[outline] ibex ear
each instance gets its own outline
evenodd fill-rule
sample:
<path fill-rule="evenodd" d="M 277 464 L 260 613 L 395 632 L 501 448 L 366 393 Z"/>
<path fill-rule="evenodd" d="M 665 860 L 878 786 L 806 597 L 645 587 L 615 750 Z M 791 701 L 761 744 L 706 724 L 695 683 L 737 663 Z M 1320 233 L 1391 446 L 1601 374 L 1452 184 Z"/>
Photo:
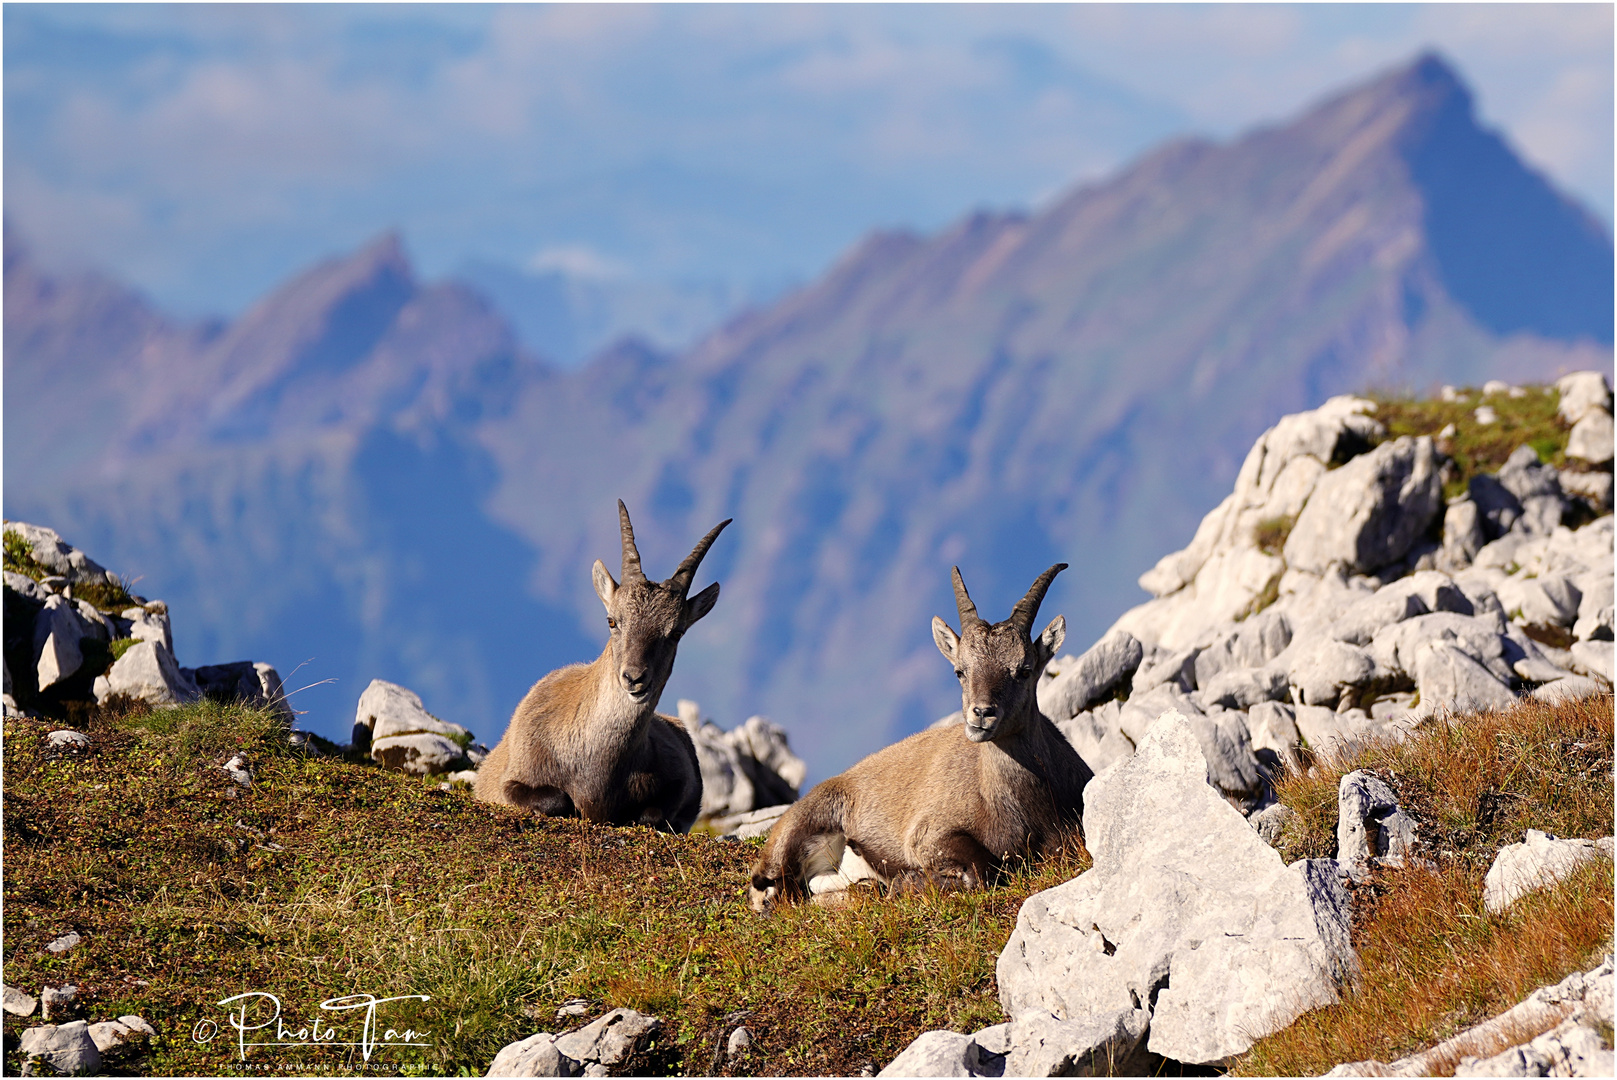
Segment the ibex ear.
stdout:
<path fill-rule="evenodd" d="M 695 596 L 686 601 L 685 609 L 687 626 L 693 624 L 710 612 L 717 600 L 720 592 L 720 586 L 718 582 L 714 582 Z"/>
<path fill-rule="evenodd" d="M 601 560 L 595 560 L 592 570 L 592 577 L 595 590 L 610 613 L 618 586 Z"/>
<path fill-rule="evenodd" d="M 1064 615 L 1058 615 L 1045 629 L 1038 640 L 1038 647 L 1042 658 L 1041 663 L 1047 663 L 1053 657 L 1064 641 L 1066 631 Z"/>
<path fill-rule="evenodd" d="M 960 639 L 948 624 L 940 617 L 935 616 L 932 621 L 932 628 L 934 640 L 941 653 L 952 665 L 957 663 L 957 649 Z"/>

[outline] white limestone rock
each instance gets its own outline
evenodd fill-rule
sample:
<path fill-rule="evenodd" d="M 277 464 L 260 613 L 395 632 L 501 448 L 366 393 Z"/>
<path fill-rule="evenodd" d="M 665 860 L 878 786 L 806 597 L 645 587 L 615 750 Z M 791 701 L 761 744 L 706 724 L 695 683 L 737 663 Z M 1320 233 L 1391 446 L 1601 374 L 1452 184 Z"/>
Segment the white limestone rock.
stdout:
<path fill-rule="evenodd" d="M 1390 585 L 1369 596 L 1354 602 L 1345 609 L 1331 627 L 1330 634 L 1335 640 L 1357 646 L 1364 646 L 1370 643 L 1376 630 L 1388 625 L 1428 613 L 1428 608 L 1418 595 L 1408 590 L 1394 590 Z"/>
<path fill-rule="evenodd" d="M 1601 680 L 1609 687 L 1613 681 L 1613 642 L 1609 640 L 1575 641 L 1569 650 L 1572 660 L 1572 670 L 1576 673 L 1587 675 Z"/>
<path fill-rule="evenodd" d="M 165 706 L 190 703 L 200 699 L 202 693 L 180 667 L 171 652 L 158 641 L 142 641 L 125 651 L 106 673 L 95 680 L 94 691 L 97 702 L 103 702 L 113 695 L 121 695 L 155 705 Z"/>
<path fill-rule="evenodd" d="M 1569 434 L 1565 452 L 1567 457 L 1580 459 L 1596 465 L 1609 464 L 1613 459 L 1613 419 L 1610 413 L 1598 410 L 1589 412 L 1573 426 Z"/>
<path fill-rule="evenodd" d="M 1196 685 L 1206 689 L 1221 672 L 1241 668 L 1262 668 L 1281 655 L 1293 641 L 1293 631 L 1290 621 L 1284 612 L 1271 607 L 1213 636 L 1208 645 L 1195 655 L 1194 662 Z"/>
<path fill-rule="evenodd" d="M 556 1048 L 563 1055 L 588 1066 L 592 1064 L 607 1066 L 619 1065 L 643 1048 L 662 1031 L 662 1023 L 658 1018 L 625 1008 L 617 1008 L 580 1029 L 560 1036 L 556 1041 Z"/>
<path fill-rule="evenodd" d="M 1395 562 L 1406 553 L 1444 506 L 1437 454 L 1429 437 L 1403 437 L 1383 444 L 1321 477 L 1286 541 L 1284 555 L 1287 567 L 1318 573 L 1336 565 L 1361 573 Z"/>
<path fill-rule="evenodd" d="M 1373 656 L 1363 649 L 1345 642 L 1321 638 L 1317 638 L 1302 644 L 1290 654 L 1287 671 L 1290 684 L 1296 687 L 1303 703 L 1311 705 L 1330 705 L 1337 701 L 1344 690 L 1364 684 L 1375 678 L 1379 670 Z"/>
<path fill-rule="evenodd" d="M 84 663 L 81 643 L 85 638 L 104 637 L 104 632 L 98 634 L 100 627 L 86 620 L 73 602 L 60 595 L 49 595 L 34 620 L 34 647 L 36 659 L 37 686 L 42 691 L 74 675 Z"/>
<path fill-rule="evenodd" d="M 126 1015 L 113 1020 L 90 1024 L 87 1030 L 99 1052 L 104 1053 L 124 1042 L 139 1036 L 153 1037 L 156 1031 L 140 1016 Z"/>
<path fill-rule="evenodd" d="M 556 1048 L 556 1035 L 540 1032 L 521 1040 L 506 1045 L 496 1055 L 486 1076 L 491 1077 L 569 1077 L 581 1075 L 582 1067 L 579 1062 L 565 1057 Z"/>
<path fill-rule="evenodd" d="M 44 741 L 46 746 L 50 749 L 60 751 L 80 751 L 88 749 L 91 744 L 91 739 L 83 733 L 67 729 L 60 729 L 47 734 Z"/>
<path fill-rule="evenodd" d="M 1293 706 L 1296 727 L 1315 757 L 1323 761 L 1345 760 L 1367 747 L 1382 743 L 1402 741 L 1407 730 L 1395 720 L 1378 720 L 1361 709 L 1355 708 L 1338 712 L 1328 707 L 1301 704 Z"/>
<path fill-rule="evenodd" d="M 374 678 L 359 698 L 351 742 L 356 749 L 374 746 L 375 742 L 386 738 L 423 733 L 437 735 L 463 748 L 472 738 L 472 732 L 463 726 L 441 720 L 427 711 L 420 696 L 402 685 Z"/>
<path fill-rule="evenodd" d="M 789 809 L 790 804 L 784 804 L 720 818 L 711 819 L 710 824 L 717 835 L 738 839 L 744 839 L 766 836 L 775 824 Z"/>
<path fill-rule="evenodd" d="M 1613 473 L 1599 470 L 1581 471 L 1563 470 L 1560 474 L 1560 482 L 1565 493 L 1583 500 L 1598 514 L 1609 513 L 1613 507 Z"/>
<path fill-rule="evenodd" d="M 1282 668 L 1270 666 L 1258 668 L 1236 668 L 1223 670 L 1206 683 L 1196 696 L 1204 709 L 1217 705 L 1234 709 L 1248 709 L 1260 703 L 1280 700 L 1286 697 L 1289 684 L 1287 672 Z"/>
<path fill-rule="evenodd" d="M 1113 630 L 1077 659 L 1062 658 L 1058 674 L 1052 680 L 1040 682 L 1037 693 L 1039 708 L 1052 720 L 1059 721 L 1074 717 L 1111 692 L 1138 669 L 1143 656 L 1142 644 L 1128 631 Z"/>
<path fill-rule="evenodd" d="M 1584 676 L 1568 675 L 1561 678 L 1546 682 L 1531 691 L 1528 696 L 1534 699 L 1557 704 L 1589 698 L 1601 693 L 1603 689 L 1601 685 L 1593 679 Z"/>
<path fill-rule="evenodd" d="M 38 1000 L 22 991 L 8 986 L 3 986 L 3 1007 L 5 1012 L 18 1016 L 30 1016 L 38 1005 Z"/>
<path fill-rule="evenodd" d="M 1477 503 L 1467 494 L 1448 503 L 1444 514 L 1443 535 L 1440 564 L 1456 569 L 1469 565 L 1488 539 Z"/>
<path fill-rule="evenodd" d="M 100 1070 L 101 1056 L 86 1021 L 78 1020 L 58 1025 L 44 1025 L 24 1030 L 21 1035 L 19 1049 L 25 1061 L 43 1060 L 60 1075 L 93 1074 Z"/>
<path fill-rule="evenodd" d="M 4 587 L 25 597 L 42 604 L 54 593 L 27 575 L 8 570 L 3 572 Z"/>
<path fill-rule="evenodd" d="M 1506 709 L 1516 704 L 1517 697 L 1507 684 L 1496 677 L 1474 658 L 1452 643 L 1439 641 L 1425 643 L 1417 648 L 1415 659 L 1415 679 L 1423 712 L 1428 714 L 1435 711 L 1464 712 L 1488 709 Z"/>
<path fill-rule="evenodd" d="M 1374 634 L 1368 652 L 1379 667 L 1390 672 L 1402 672 L 1413 678 L 1417 673 L 1418 653 L 1424 647 L 1440 643 L 1451 645 L 1481 665 L 1498 681 L 1509 684 L 1515 673 L 1506 655 L 1507 642 L 1502 621 L 1486 616 L 1466 616 L 1451 612 L 1435 612 L 1381 628 Z"/>
<path fill-rule="evenodd" d="M 1558 379 L 1555 384 L 1560 396 L 1558 406 L 1559 415 L 1569 424 L 1576 424 L 1593 411 L 1612 412 L 1612 392 L 1603 373 L 1595 371 L 1583 371 L 1569 374 Z"/>
<path fill-rule="evenodd" d="M 1372 773 L 1357 770 L 1343 776 L 1339 784 L 1339 802 L 1337 862 L 1356 880 L 1364 879 L 1372 865 L 1402 865 L 1413 853 L 1416 831 L 1415 821 L 1399 808 L 1395 794 L 1387 784 Z"/>
<path fill-rule="evenodd" d="M 1265 750 L 1271 751 L 1292 770 L 1298 766 L 1297 749 L 1301 742 L 1301 735 L 1296 722 L 1296 712 L 1293 706 L 1275 701 L 1256 703 L 1248 712 L 1247 725 L 1254 753 Z"/>
<path fill-rule="evenodd" d="M 1612 858 L 1611 840 L 1601 842 L 1581 839 L 1563 840 L 1541 831 L 1531 829 L 1526 831 L 1523 842 L 1501 848 L 1485 878 L 1484 889 L 1484 904 L 1491 913 L 1501 913 L 1523 894 L 1554 884 L 1585 863 L 1599 857 Z"/>
<path fill-rule="evenodd" d="M 1027 899 L 997 969 L 1001 1001 L 1014 1023 L 1009 1071 L 1018 1072 L 1018 1026 L 1064 1023 L 1082 1031 L 1054 1028 L 1047 1056 L 1057 1062 L 1104 1047 L 1118 1059 L 1128 1056 L 1127 1036 L 1149 1018 L 1149 1051 L 1186 1063 L 1223 1062 L 1309 1008 L 1336 1000 L 1338 988 L 1358 967 L 1349 942 L 1347 904 L 1331 861 L 1300 862 L 1288 869 L 1239 814 L 1203 783 L 1209 768 L 1189 717 L 1169 713 L 1153 726 L 1133 757 L 1098 776 L 1086 790 L 1084 826 L 1094 866 L 1075 880 Z"/>
<path fill-rule="evenodd" d="M 256 707 L 269 709 L 280 715 L 289 725 L 295 718 L 286 699 L 281 678 L 273 666 L 263 662 L 239 661 L 225 664 L 209 665 L 190 670 L 192 677 L 201 692 L 211 699 L 227 702 L 240 702 Z"/>
<path fill-rule="evenodd" d="M 377 739 L 370 746 L 371 757 L 384 769 L 421 776 L 460 772 L 466 763 L 464 750 L 460 744 L 443 735 L 427 732 L 420 732 Z"/>
<path fill-rule="evenodd" d="M 11 521 L 4 524 L 4 533 L 15 533 L 28 543 L 33 559 L 53 574 L 63 576 L 69 583 L 90 582 L 100 583 L 112 580 L 103 568 L 81 552 L 64 542 L 54 530 L 21 522 Z"/>
<path fill-rule="evenodd" d="M 879 1077 L 966 1077 L 986 1075 L 978 1070 L 981 1050 L 971 1036 L 944 1030 L 933 1030 L 920 1035 L 886 1067 L 875 1075 Z"/>
<path fill-rule="evenodd" d="M 140 640 L 159 642 L 172 653 L 173 649 L 171 622 L 166 603 L 154 600 L 143 607 L 131 607 L 120 612 L 120 617 L 130 623 L 127 636 Z"/>
<path fill-rule="evenodd" d="M 766 807 L 787 804 L 797 799 L 799 789 L 753 753 L 755 747 L 767 760 L 778 762 L 801 781 L 807 767 L 788 748 L 785 731 L 762 717 L 753 717 L 734 731 L 726 731 L 701 716 L 699 703 L 683 698 L 678 703 L 679 719 L 694 743 L 703 784 L 701 815 L 709 819 L 729 818 Z"/>
<path fill-rule="evenodd" d="M 1121 704 L 1112 700 L 1097 710 L 1081 712 L 1075 717 L 1055 722 L 1056 726 L 1094 774 L 1132 755 L 1134 747 L 1120 729 Z"/>

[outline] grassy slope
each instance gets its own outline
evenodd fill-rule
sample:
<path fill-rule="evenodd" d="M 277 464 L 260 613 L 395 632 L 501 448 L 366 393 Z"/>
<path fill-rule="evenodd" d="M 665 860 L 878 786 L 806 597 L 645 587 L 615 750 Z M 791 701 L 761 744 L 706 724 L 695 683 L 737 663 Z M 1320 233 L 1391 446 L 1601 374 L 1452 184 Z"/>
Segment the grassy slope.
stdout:
<path fill-rule="evenodd" d="M 75 719 L 96 741 L 87 756 L 53 758 L 41 749 L 48 722 L 8 719 L 5 728 L 5 978 L 35 994 L 43 984 L 76 983 L 91 1021 L 135 1012 L 154 1024 L 160 1036 L 122 1065 L 149 1073 L 240 1073 L 260 1062 L 297 1062 L 304 1071 L 482 1073 L 500 1046 L 538 1030 L 558 1030 L 556 1006 L 574 996 L 652 1012 L 669 1026 L 664 1045 L 634 1067 L 643 1071 L 732 1072 L 713 1052 L 743 1009 L 755 1043 L 737 1073 L 849 1073 L 884 1064 L 918 1034 L 935 1026 L 967 1030 L 1000 1020 L 992 971 L 1023 896 L 1069 878 L 1088 862 L 1078 851 L 988 894 L 858 904 L 842 911 L 806 907 L 759 919 L 744 904 L 745 870 L 758 844 L 525 817 L 409 778 L 342 761 L 294 756 L 269 717 L 205 703 L 188 709 L 119 715 L 94 710 Z M 226 1019 L 218 1000 L 250 990 L 274 992 L 305 1024 L 322 1000 L 351 993 L 432 995 L 431 1003 L 387 1006 L 386 1021 L 430 1032 L 430 1050 L 384 1050 L 370 1063 L 331 1051 L 251 1051 L 245 1070 L 227 1036 L 202 1046 L 191 1039 L 197 1021 Z M 213 765 L 240 748 L 258 763 L 259 783 L 243 793 Z M 48 956 L 42 946 L 71 929 L 86 941 L 63 957 Z M 5 1017 L 7 1068 L 19 1066 L 14 1036 L 28 1023 Z"/>
<path fill-rule="evenodd" d="M 1316 775 L 1288 778 L 1277 786 L 1281 800 L 1299 812 L 1280 841 L 1282 854 L 1289 859 L 1334 855 L 1339 777 L 1356 768 L 1369 769 L 1388 782 L 1419 825 L 1420 853 L 1438 868 L 1379 872 L 1368 885 L 1355 889 L 1354 939 L 1364 969 L 1360 984 L 1337 1005 L 1308 1014 L 1291 1027 L 1258 1043 L 1233 1070 L 1248 1075 L 1317 1075 L 1339 1062 L 1371 1059 L 1392 1060 L 1432 1045 L 1515 1004 L 1533 989 L 1594 965 L 1612 943 L 1612 862 L 1600 859 L 1555 889 L 1522 899 L 1497 917 L 1482 906 L 1483 879 L 1500 847 L 1520 840 L 1525 828 L 1539 828 L 1562 837 L 1595 838 L 1613 833 L 1613 699 L 1609 696 L 1561 706 L 1526 701 L 1509 712 L 1475 714 L 1429 724 L 1415 740 L 1365 751 L 1349 761 L 1320 764 Z"/>
<path fill-rule="evenodd" d="M 1001 1020 L 992 970 L 1023 897 L 1078 873 L 1088 857 L 1076 851 L 987 894 L 860 902 L 841 911 L 804 907 L 761 919 L 747 911 L 742 890 L 753 844 L 523 817 L 394 773 L 288 752 L 273 719 L 208 703 L 179 711 L 86 712 L 74 719 L 96 742 L 85 756 L 53 756 L 42 748 L 47 721 L 5 721 L 5 979 L 12 986 L 77 983 L 90 1020 L 137 1012 L 160 1031 L 152 1045 L 122 1052 L 113 1065 L 145 1073 L 239 1073 L 294 1063 L 300 1072 L 483 1072 L 499 1046 L 538 1030 L 557 1030 L 555 1007 L 573 996 L 654 1012 L 669 1025 L 663 1044 L 631 1066 L 641 1072 L 850 1075 L 886 1063 L 916 1035 L 935 1026 L 966 1030 Z M 1340 1060 L 1404 1054 L 1511 1004 L 1531 988 L 1588 965 L 1612 933 L 1610 864 L 1496 919 L 1480 911 L 1481 877 L 1496 850 L 1531 825 L 1571 836 L 1612 831 L 1611 699 L 1556 709 L 1529 704 L 1506 718 L 1470 718 L 1403 747 L 1383 749 L 1284 783 L 1283 796 L 1301 815 L 1283 841 L 1287 858 L 1330 852 L 1337 777 L 1349 767 L 1373 767 L 1400 791 L 1442 873 L 1383 874 L 1358 893 L 1357 942 L 1367 971 L 1362 991 L 1261 1043 L 1236 1066 L 1246 1073 L 1315 1073 Z M 244 1066 L 226 1035 L 200 1045 L 190 1035 L 199 1020 L 224 1021 L 221 998 L 251 990 L 274 992 L 303 1024 L 325 999 L 351 993 L 431 995 L 431 1002 L 388 1005 L 384 1021 L 429 1032 L 430 1048 L 381 1050 L 369 1064 L 343 1051 L 253 1050 Z M 731 1069 L 714 1051 L 744 1009 L 755 1047 Z M 214 764 L 240 749 L 257 763 L 259 783 L 242 792 Z M 86 941 L 61 958 L 43 953 L 43 945 L 71 929 Z M 15 1036 L 28 1022 L 5 1017 L 7 1067 L 18 1067 Z"/>

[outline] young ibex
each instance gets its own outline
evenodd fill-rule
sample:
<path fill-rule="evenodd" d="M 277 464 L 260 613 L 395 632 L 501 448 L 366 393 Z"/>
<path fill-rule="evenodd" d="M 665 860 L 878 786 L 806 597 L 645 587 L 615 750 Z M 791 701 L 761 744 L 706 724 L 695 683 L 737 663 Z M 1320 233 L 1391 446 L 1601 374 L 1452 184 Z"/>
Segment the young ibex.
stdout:
<path fill-rule="evenodd" d="M 962 626 L 959 636 L 940 618 L 933 618 L 933 638 L 961 681 L 964 723 L 923 731 L 868 757 L 843 774 L 821 783 L 778 820 L 753 867 L 749 900 L 761 912 L 777 901 L 802 898 L 814 877 L 836 873 L 848 848 L 892 890 L 906 893 L 932 885 L 945 890 L 978 888 L 989 884 L 1009 858 L 1031 854 L 1054 845 L 1080 822 L 1083 790 L 1092 773 L 1056 727 L 1038 709 L 1035 690 L 1041 673 L 1064 639 L 1065 619 L 1058 615 L 1035 641 L 1030 630 L 1049 583 L 1067 564 L 1059 564 L 1042 573 L 1005 621 L 991 625 L 980 618 L 955 567 L 953 583 Z"/>
<path fill-rule="evenodd" d="M 591 820 L 615 824 L 642 824 L 688 832 L 701 809 L 702 783 L 693 741 L 678 720 L 654 712 L 671 673 L 680 636 L 712 609 L 721 589 L 716 582 L 687 600 L 696 569 L 729 518 L 708 532 L 668 580 L 658 584 L 644 577 L 627 509 L 619 500 L 622 555 L 621 583 L 614 581 L 601 560 L 593 564 L 593 584 L 606 609 L 610 637 L 606 649 L 592 664 L 574 664 L 549 673 L 535 684 L 517 707 L 505 734 L 478 770 L 475 792 L 479 799 L 559 816 L 579 814 Z"/>

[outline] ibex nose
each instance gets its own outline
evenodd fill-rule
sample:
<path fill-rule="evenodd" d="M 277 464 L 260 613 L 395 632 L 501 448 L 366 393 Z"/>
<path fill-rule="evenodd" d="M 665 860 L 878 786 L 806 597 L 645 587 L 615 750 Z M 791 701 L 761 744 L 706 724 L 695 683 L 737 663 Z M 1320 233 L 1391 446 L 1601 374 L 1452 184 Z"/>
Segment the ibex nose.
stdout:
<path fill-rule="evenodd" d="M 998 712 L 997 706 L 993 705 L 988 705 L 984 706 L 973 706 L 972 711 L 975 716 L 979 719 L 984 719 L 997 716 Z"/>
<path fill-rule="evenodd" d="M 636 671 L 631 671 L 626 668 L 621 671 L 621 677 L 626 685 L 632 688 L 637 688 L 645 682 L 645 674 L 644 670 Z"/>

